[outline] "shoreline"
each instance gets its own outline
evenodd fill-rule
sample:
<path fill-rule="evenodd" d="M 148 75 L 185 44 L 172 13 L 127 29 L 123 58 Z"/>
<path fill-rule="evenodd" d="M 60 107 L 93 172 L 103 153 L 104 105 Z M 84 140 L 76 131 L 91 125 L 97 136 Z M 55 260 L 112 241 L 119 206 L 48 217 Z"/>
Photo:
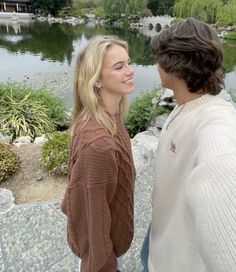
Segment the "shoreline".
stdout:
<path fill-rule="evenodd" d="M 1 80 L 0 82 L 5 83 L 9 81 L 26 84 L 31 86 L 36 89 L 44 88 L 52 91 L 56 94 L 66 99 L 66 104 L 70 107 L 72 103 L 73 78 L 73 74 L 74 75 L 72 71 L 61 71 L 63 72 L 59 72 L 43 73 L 44 72 L 30 74 L 30 73 L 26 74 L 20 79 L 14 79 L 10 77 L 6 80 Z"/>

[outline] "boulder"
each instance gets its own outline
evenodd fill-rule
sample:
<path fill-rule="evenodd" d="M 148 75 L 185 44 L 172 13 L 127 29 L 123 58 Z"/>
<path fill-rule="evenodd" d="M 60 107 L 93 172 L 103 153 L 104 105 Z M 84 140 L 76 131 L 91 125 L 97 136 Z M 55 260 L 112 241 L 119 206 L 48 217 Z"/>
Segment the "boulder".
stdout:
<path fill-rule="evenodd" d="M 151 135 L 149 135 L 147 131 L 136 134 L 135 137 L 131 140 L 132 146 L 132 150 L 136 172 L 136 177 L 141 179 L 146 178 L 150 179 L 151 183 L 152 182 L 154 173 L 154 169 L 156 156 L 158 143 L 158 137 Z"/>
<path fill-rule="evenodd" d="M 155 126 L 160 129 L 162 129 L 163 126 L 165 122 L 169 115 L 169 113 L 165 113 L 161 115 L 160 115 L 155 118 L 155 121 L 154 126 Z"/>
<path fill-rule="evenodd" d="M 223 88 L 218 96 L 227 101 L 233 104 L 234 104 L 234 103 L 231 96 L 229 92 L 228 92 L 224 89 Z"/>
<path fill-rule="evenodd" d="M 43 136 L 37 137 L 35 138 L 34 143 L 36 144 L 43 145 L 47 140 L 46 136 L 45 135 L 41 135 Z"/>
<path fill-rule="evenodd" d="M 17 146 L 18 147 L 23 144 L 28 144 L 32 142 L 32 138 L 29 136 L 22 136 L 20 137 L 19 137 L 16 139 L 15 140 L 13 143 L 13 145 Z"/>
<path fill-rule="evenodd" d="M 7 212 L 12 209 L 15 205 L 14 200 L 15 200 L 11 191 L 7 189 L 3 188 L 0 188 L 0 214 L 3 214 Z"/>
<path fill-rule="evenodd" d="M 176 99 L 174 98 L 173 91 L 169 89 L 166 88 L 163 94 L 160 98 L 160 100 L 159 105 L 162 106 L 168 106 L 172 108 L 174 108 L 176 105 Z"/>
<path fill-rule="evenodd" d="M 7 136 L 4 136 L 1 132 L 0 135 L 0 141 L 5 142 L 3 143 L 8 143 L 8 145 L 11 141 L 11 137 Z"/>

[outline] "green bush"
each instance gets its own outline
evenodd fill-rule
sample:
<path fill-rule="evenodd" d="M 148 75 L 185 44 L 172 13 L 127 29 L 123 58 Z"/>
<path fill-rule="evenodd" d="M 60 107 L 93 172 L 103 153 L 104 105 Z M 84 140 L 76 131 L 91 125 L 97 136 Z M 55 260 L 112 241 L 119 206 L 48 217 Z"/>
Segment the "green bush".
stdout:
<path fill-rule="evenodd" d="M 159 115 L 160 115 L 171 110 L 167 107 L 159 106 L 154 106 L 152 102 L 153 99 L 159 99 L 160 95 L 160 91 L 156 88 L 154 88 L 154 89 L 145 93 L 138 97 L 132 102 L 131 103 L 129 107 L 129 111 L 127 116 L 125 119 L 125 126 L 131 138 L 135 136 L 135 134 L 140 133 L 138 132 L 144 131 L 149 127 L 152 120 Z"/>
<path fill-rule="evenodd" d="M 33 138 L 37 137 L 43 133 L 49 132 L 53 130 L 53 124 L 51 120 L 48 116 L 47 109 L 38 101 L 30 100 L 30 92 L 22 99 L 18 100 L 11 95 L 2 97 L 0 101 L 0 113 L 1 125 L 0 130 L 6 135 L 10 136 L 12 140 L 13 140 L 20 136 L 29 136 Z"/>
<path fill-rule="evenodd" d="M 224 38 L 230 40 L 236 40 L 236 32 L 228 32 L 225 36 Z"/>
<path fill-rule="evenodd" d="M 0 141 L 0 182 L 5 180 L 15 173 L 19 168 L 20 164 L 20 161 L 18 155 L 11 149 L 10 145 L 4 143 Z"/>
<path fill-rule="evenodd" d="M 67 117 L 66 114 L 66 106 L 64 100 L 60 97 L 56 95 L 51 91 L 46 89 L 40 88 L 42 89 L 35 89 L 30 86 L 23 83 L 12 82 L 10 81 L 6 83 L 0 83 L 0 97 L 9 96 L 13 96 L 11 97 L 17 101 L 22 100 L 27 94 L 31 93 L 29 99 L 32 101 L 36 101 L 42 104 L 47 110 L 47 114 L 52 121 L 55 126 L 56 127 L 60 125 L 65 123 Z"/>
<path fill-rule="evenodd" d="M 236 104 L 236 90 L 232 89 L 229 91 L 229 93 L 233 102 Z"/>
<path fill-rule="evenodd" d="M 57 175 L 66 175 L 68 172 L 68 167 L 69 145 L 69 133 L 68 131 L 65 131 L 61 132 L 55 132 L 48 135 L 47 134 L 48 140 L 44 145 L 42 151 L 41 157 L 41 161 L 43 166 L 49 173 Z"/>

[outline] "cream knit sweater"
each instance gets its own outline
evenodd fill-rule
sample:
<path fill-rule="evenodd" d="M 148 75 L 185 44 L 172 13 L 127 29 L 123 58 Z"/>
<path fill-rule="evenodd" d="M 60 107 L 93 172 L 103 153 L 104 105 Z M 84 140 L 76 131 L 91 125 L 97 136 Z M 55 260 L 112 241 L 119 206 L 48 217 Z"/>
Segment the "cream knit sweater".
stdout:
<path fill-rule="evenodd" d="M 156 181 L 153 193 L 153 211 L 150 239 L 149 272 L 236 272 L 236 266 L 236 111 L 234 107 L 220 98 L 209 95 L 205 95 L 180 107 L 176 107 L 166 122 L 159 139 L 156 173 Z"/>

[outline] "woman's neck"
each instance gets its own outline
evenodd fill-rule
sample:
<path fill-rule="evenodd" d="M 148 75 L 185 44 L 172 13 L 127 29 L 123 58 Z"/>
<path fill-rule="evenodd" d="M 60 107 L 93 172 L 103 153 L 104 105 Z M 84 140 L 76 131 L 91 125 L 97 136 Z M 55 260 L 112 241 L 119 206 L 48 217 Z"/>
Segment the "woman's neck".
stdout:
<path fill-rule="evenodd" d="M 122 98 L 122 96 L 120 95 L 109 94 L 107 93 L 103 94 L 101 91 L 100 95 L 102 100 L 102 102 L 105 108 L 109 113 L 113 115 L 117 113 L 119 104 Z"/>

